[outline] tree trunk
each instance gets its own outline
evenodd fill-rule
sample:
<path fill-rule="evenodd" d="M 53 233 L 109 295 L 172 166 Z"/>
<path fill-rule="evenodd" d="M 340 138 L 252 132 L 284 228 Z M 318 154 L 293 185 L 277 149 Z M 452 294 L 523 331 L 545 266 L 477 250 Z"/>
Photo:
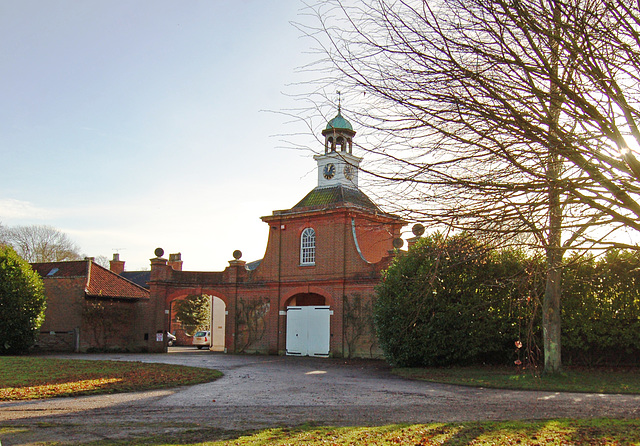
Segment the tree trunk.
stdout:
<path fill-rule="evenodd" d="M 553 6 L 553 25 L 554 33 L 550 38 L 551 58 L 550 62 L 551 68 L 549 113 L 549 155 L 547 163 L 548 198 L 548 235 L 546 250 L 546 282 L 542 316 L 544 355 L 544 373 L 558 373 L 561 369 L 561 318 L 560 307 L 562 288 L 562 261 L 563 257 L 562 238 L 562 208 L 558 181 L 561 175 L 562 164 L 559 155 L 559 140 L 557 130 L 561 107 L 561 95 L 558 85 L 554 82 L 558 77 L 558 45 L 561 19 L 560 12 L 560 6 Z"/>
<path fill-rule="evenodd" d="M 547 269 L 546 274 L 546 284 L 543 305 L 542 323 L 543 329 L 544 361 L 544 373 L 557 373 L 561 371 L 561 310 L 560 306 L 562 289 L 562 263 L 563 251 L 561 245 L 560 216 L 552 211 L 550 222 L 549 245 L 546 252 Z"/>

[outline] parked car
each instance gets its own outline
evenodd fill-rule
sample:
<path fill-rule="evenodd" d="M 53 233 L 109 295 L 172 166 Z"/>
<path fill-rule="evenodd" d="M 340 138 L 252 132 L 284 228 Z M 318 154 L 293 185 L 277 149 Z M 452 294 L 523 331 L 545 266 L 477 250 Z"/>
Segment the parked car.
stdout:
<path fill-rule="evenodd" d="M 204 347 L 211 347 L 211 331 L 199 331 L 193 336 L 192 345 L 196 346 L 198 349 L 202 349 Z"/>

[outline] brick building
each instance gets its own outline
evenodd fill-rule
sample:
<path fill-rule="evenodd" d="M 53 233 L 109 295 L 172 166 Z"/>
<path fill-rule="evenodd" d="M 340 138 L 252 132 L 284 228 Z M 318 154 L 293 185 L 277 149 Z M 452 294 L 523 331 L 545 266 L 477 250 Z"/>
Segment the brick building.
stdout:
<path fill-rule="evenodd" d="M 172 254 L 169 260 L 162 258 L 162 250 L 157 251 L 157 257 L 151 260 L 151 270 L 148 284 L 152 300 L 164 301 L 166 310 L 165 328 L 170 332 L 179 328 L 173 316 L 175 302 L 191 294 L 206 294 L 212 296 L 214 351 L 324 356 L 369 356 L 378 354 L 371 322 L 371 308 L 375 285 L 380 281 L 380 272 L 388 266 L 401 229 L 406 223 L 396 216 L 382 212 L 358 187 L 359 164 L 362 160 L 352 154 L 354 132 L 350 123 L 343 118 L 339 109 L 336 117 L 330 121 L 322 132 L 325 141 L 324 154 L 314 156 L 318 171 L 318 185 L 291 209 L 275 211 L 262 219 L 270 228 L 266 251 L 263 260 L 246 264 L 238 250 L 226 270 L 217 272 L 191 272 L 182 270 L 182 260 L 179 254 Z M 118 258 L 111 269 L 122 271 L 124 265 Z"/>
<path fill-rule="evenodd" d="M 38 263 L 31 264 L 32 268 L 43 278 L 47 306 L 37 345 L 43 350 L 52 351 L 79 351 L 104 350 L 135 351 L 165 351 L 164 341 L 156 341 L 158 334 L 163 334 L 164 324 L 164 302 L 153 301 L 150 297 L 149 291 L 96 264 L 91 258 L 81 261 L 73 261 Z"/>

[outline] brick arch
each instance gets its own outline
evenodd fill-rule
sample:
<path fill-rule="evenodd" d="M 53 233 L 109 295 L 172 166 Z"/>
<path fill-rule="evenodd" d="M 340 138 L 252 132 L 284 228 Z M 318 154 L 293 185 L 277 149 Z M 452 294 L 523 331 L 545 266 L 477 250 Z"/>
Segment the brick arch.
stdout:
<path fill-rule="evenodd" d="M 325 297 L 321 295 L 313 293 L 304 293 L 302 294 L 297 294 L 293 296 L 285 303 L 285 307 L 292 306 L 323 306 L 327 305 Z"/>
<path fill-rule="evenodd" d="M 175 313 L 174 303 L 183 299 L 190 295 L 198 295 L 202 294 L 211 296 L 212 300 L 211 304 L 214 305 L 213 299 L 216 298 L 220 299 L 228 310 L 229 304 L 229 298 L 217 290 L 208 288 L 196 287 L 182 288 L 171 290 L 166 297 L 166 306 L 169 310 L 169 314 L 168 321 L 169 331 L 176 335 L 178 345 L 190 345 L 191 336 L 174 323 Z M 212 332 L 214 329 L 212 326 Z"/>
<path fill-rule="evenodd" d="M 329 292 L 319 287 L 307 286 L 303 286 L 305 287 L 300 287 L 290 290 L 282 295 L 281 302 L 281 309 L 286 309 L 286 308 L 294 297 L 299 296 L 308 296 L 313 295 L 320 296 L 324 298 L 324 303 L 321 305 L 334 306 L 334 300 Z M 318 304 L 311 303 L 311 305 L 316 305 Z"/>
<path fill-rule="evenodd" d="M 213 296 L 219 298 L 228 306 L 229 304 L 229 298 L 223 293 L 215 289 L 196 287 L 198 288 L 192 287 L 194 288 L 185 288 L 175 289 L 167 294 L 166 300 L 167 304 L 169 304 L 174 301 L 192 294 L 198 295 L 199 294 L 204 294 Z"/>

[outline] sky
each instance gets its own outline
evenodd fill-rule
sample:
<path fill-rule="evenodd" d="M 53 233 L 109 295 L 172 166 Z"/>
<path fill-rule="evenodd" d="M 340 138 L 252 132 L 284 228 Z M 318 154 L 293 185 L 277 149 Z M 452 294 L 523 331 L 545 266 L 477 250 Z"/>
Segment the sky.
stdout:
<path fill-rule="evenodd" d="M 290 22 L 300 20 L 303 3 L 297 0 L 146 0 L 124 1 L 102 0 L 0 0 L 0 225 L 50 225 L 68 234 L 85 256 L 111 256 L 117 251 L 129 270 L 147 269 L 157 247 L 163 248 L 166 254 L 181 252 L 185 270 L 224 270 L 236 249 L 243 251 L 243 261 L 262 259 L 266 246 L 269 226 L 259 219 L 277 210 L 291 208 L 318 184 L 312 152 L 287 148 L 281 135 L 309 131 L 278 112 L 293 108 L 290 88 L 310 75 L 297 69 L 311 61 L 310 44 Z M 317 144 L 310 133 L 309 145 Z"/>

